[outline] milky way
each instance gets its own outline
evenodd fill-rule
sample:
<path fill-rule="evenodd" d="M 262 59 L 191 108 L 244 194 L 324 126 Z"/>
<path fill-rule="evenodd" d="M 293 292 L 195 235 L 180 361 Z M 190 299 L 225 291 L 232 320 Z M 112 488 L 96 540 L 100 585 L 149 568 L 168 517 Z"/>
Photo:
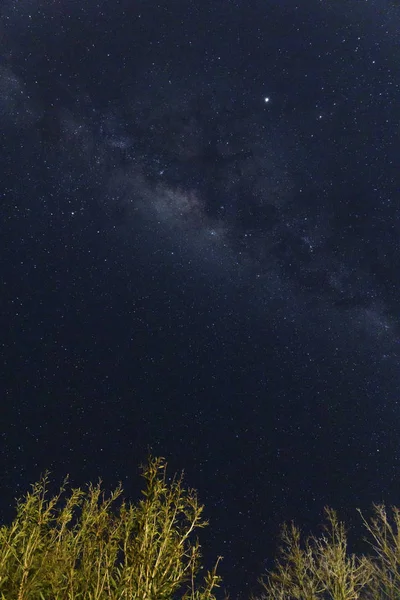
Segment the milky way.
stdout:
<path fill-rule="evenodd" d="M 2 397 L 7 398 L 1 441 L 5 440 L 4 495 L 0 511 L 8 514 L 15 495 L 51 466 L 61 478 L 69 468 L 81 481 L 103 475 L 132 483 L 132 461 L 141 460 L 149 447 L 188 472 L 189 483 L 200 490 L 211 519 L 210 552 L 225 553 L 228 576 L 239 591 L 256 579 L 272 549 L 278 520 L 316 521 L 324 504 L 348 507 L 361 500 L 398 499 L 398 392 L 400 384 L 400 219 L 399 4 L 382 0 L 295 1 L 233 0 L 83 0 L 5 0 L 0 6 L 0 130 L 2 278 Z"/>
<path fill-rule="evenodd" d="M 67 153 L 77 157 L 83 171 L 98 187 L 99 201 L 111 215 L 109 225 L 133 238 L 142 227 L 148 234 L 149 245 L 145 252 L 156 252 L 161 260 L 168 255 L 179 264 L 189 267 L 195 260 L 218 279 L 219 273 L 248 289 L 248 297 L 259 314 L 269 315 L 268 300 L 278 298 L 281 317 L 289 310 L 291 322 L 301 322 L 311 310 L 325 335 L 330 329 L 334 337 L 341 336 L 347 346 L 349 334 L 358 345 L 366 334 L 372 344 L 379 342 L 376 360 L 397 357 L 397 316 L 372 266 L 388 269 L 387 257 L 396 229 L 397 206 L 388 197 L 396 190 L 382 190 L 377 179 L 380 168 L 371 163 L 371 176 L 365 182 L 365 166 L 359 175 L 354 164 L 348 166 L 352 149 L 360 152 L 358 136 L 354 142 L 341 132 L 344 109 L 331 117 L 327 133 L 316 129 L 319 120 L 310 125 L 310 114 L 280 116 L 260 105 L 254 114 L 234 107 L 216 106 L 212 93 L 204 98 L 185 93 L 176 101 L 173 81 L 168 80 L 161 110 L 139 96 L 130 105 L 118 104 L 111 110 L 92 116 L 90 100 L 84 112 L 60 113 L 60 127 Z M 313 149 L 313 137 L 321 135 L 327 151 L 320 157 L 320 145 Z M 350 208 L 349 198 L 360 197 L 360 208 Z M 372 160 L 369 147 L 364 146 L 365 162 Z M 330 161 L 333 152 L 337 152 L 337 171 Z M 162 96 L 158 73 L 153 85 Z M 382 226 L 387 219 L 391 230 L 385 233 Z M 306 128 L 316 132 L 306 136 Z M 369 198 L 364 204 L 362 196 L 367 194 Z"/>
<path fill-rule="evenodd" d="M 343 52 L 343 68 L 328 78 L 329 66 L 311 84 L 319 93 L 314 100 L 310 95 L 306 110 L 300 111 L 306 91 L 285 90 L 285 81 L 297 76 L 283 57 L 280 64 L 287 76 L 281 81 L 272 73 L 264 88 L 272 91 L 268 104 L 263 97 L 248 98 L 234 89 L 229 91 L 223 77 L 214 90 L 195 89 L 192 83 L 186 86 L 184 69 L 142 70 L 133 87 L 122 88 L 120 97 L 103 105 L 93 91 L 53 77 L 50 82 L 51 107 L 36 97 L 31 83 L 5 60 L 1 70 L 2 119 L 25 131 L 42 124 L 41 143 L 50 165 L 56 160 L 60 169 L 59 189 L 65 190 L 89 184 L 95 188 L 98 201 L 110 214 L 109 226 L 135 237 L 141 225 L 154 235 L 152 250 L 163 254 L 162 235 L 176 244 L 175 261 L 184 264 L 201 257 L 217 278 L 219 269 L 248 288 L 250 301 L 267 311 L 269 297 L 280 297 L 282 313 L 290 306 L 293 318 L 301 319 L 307 309 L 322 313 L 325 328 L 350 327 L 388 344 L 381 356 L 397 356 L 397 315 L 386 286 L 379 281 L 378 270 L 395 275 L 394 250 L 399 231 L 395 181 L 383 173 L 379 163 L 387 161 L 395 124 L 388 123 L 389 106 L 386 90 L 390 90 L 390 69 L 385 70 L 380 88 L 375 90 L 373 74 L 369 80 L 352 79 L 359 61 L 375 60 L 379 64 L 386 64 L 385 47 L 376 48 L 371 31 L 365 32 L 354 49 L 352 28 L 338 20 L 334 53 Z M 381 104 L 382 122 L 375 122 L 376 136 L 364 134 L 371 110 Z M 321 11 L 321 27 L 325 26 L 325 16 Z M 392 279 L 392 287 L 398 287 L 397 277 Z M 297 59 L 307 60 L 307 51 Z M 351 47 L 352 59 L 345 63 Z"/>

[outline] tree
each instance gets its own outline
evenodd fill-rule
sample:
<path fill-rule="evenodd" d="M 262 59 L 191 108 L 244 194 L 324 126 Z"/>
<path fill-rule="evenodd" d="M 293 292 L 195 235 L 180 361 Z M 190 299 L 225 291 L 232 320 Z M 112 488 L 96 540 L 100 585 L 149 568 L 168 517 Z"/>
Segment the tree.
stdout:
<path fill-rule="evenodd" d="M 319 539 L 313 536 L 308 538 L 302 543 L 300 530 L 293 524 L 284 526 L 281 534 L 282 544 L 275 568 L 260 580 L 264 592 L 261 598 L 267 600 L 356 600 L 363 597 L 373 579 L 373 566 L 370 558 L 365 556 L 358 557 L 353 554 L 349 555 L 347 551 L 347 541 L 345 527 L 338 519 L 335 511 L 329 508 L 324 508 L 328 523 L 324 528 L 324 533 Z"/>
<path fill-rule="evenodd" d="M 180 598 L 184 600 L 215 600 L 214 589 L 219 586 L 220 578 L 216 573 L 220 556 L 213 569 L 207 573 L 199 585 L 201 549 L 198 540 L 193 538 L 196 530 L 209 524 L 202 519 L 203 506 L 199 504 L 195 490 L 183 489 L 183 476 L 173 478 L 171 483 L 167 483 L 165 460 L 150 457 L 146 466 L 141 468 L 146 482 L 143 497 L 136 506 L 122 502 L 117 512 L 115 502 L 123 492 L 121 483 L 107 499 L 101 491 L 101 479 L 96 487 L 89 483 L 87 493 L 78 488 L 60 505 L 68 480 L 67 476 L 57 495 L 47 500 L 48 471 L 23 500 L 17 502 L 17 515 L 11 525 L 0 527 L 0 596 L 2 600 L 132 600 L 168 600 Z"/>
<path fill-rule="evenodd" d="M 371 559 L 371 563 L 373 572 L 373 577 L 366 596 L 368 599 L 398 600 L 400 596 L 400 509 L 392 506 L 392 519 L 387 513 L 385 506 L 382 504 L 373 504 L 373 517 L 368 522 L 359 509 L 357 509 L 362 518 L 363 523 L 371 537 L 366 539 L 374 551 L 374 555 Z"/>

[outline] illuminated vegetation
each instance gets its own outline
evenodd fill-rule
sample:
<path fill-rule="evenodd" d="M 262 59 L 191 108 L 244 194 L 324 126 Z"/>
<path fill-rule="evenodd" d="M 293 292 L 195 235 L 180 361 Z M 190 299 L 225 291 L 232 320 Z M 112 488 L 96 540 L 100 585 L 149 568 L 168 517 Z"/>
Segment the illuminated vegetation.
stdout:
<path fill-rule="evenodd" d="M 114 511 L 116 501 L 122 494 L 121 485 L 106 499 L 99 484 L 95 487 L 90 484 L 87 495 L 80 489 L 73 489 L 71 495 L 60 505 L 68 478 L 64 482 L 58 495 L 50 500 L 46 499 L 47 473 L 17 507 L 17 516 L 11 525 L 0 528 L 0 597 L 5 600 L 123 600 L 128 599 L 165 600 L 178 597 L 189 600 L 214 600 L 213 590 L 218 586 L 220 579 L 216 574 L 216 567 L 205 575 L 204 580 L 198 586 L 198 573 L 200 566 L 200 544 L 192 538 L 196 530 L 208 524 L 202 518 L 203 507 L 199 504 L 195 491 L 182 488 L 182 477 L 173 479 L 171 483 L 167 483 L 165 462 L 161 459 L 150 459 L 143 472 L 146 483 L 143 499 L 135 506 L 122 502 L 118 511 Z"/>
<path fill-rule="evenodd" d="M 101 488 L 101 480 L 97 486 L 89 485 L 87 491 L 72 489 L 70 496 L 64 497 L 68 477 L 55 497 L 47 499 L 48 472 L 22 501 L 18 501 L 16 518 L 10 525 L 0 527 L 0 600 L 216 600 L 215 592 L 222 582 L 216 572 L 220 556 L 213 569 L 200 578 L 201 547 L 194 533 L 208 524 L 202 518 L 203 507 L 199 503 L 195 491 L 183 487 L 182 476 L 167 479 L 165 461 L 161 458 L 149 458 L 148 463 L 142 470 L 146 484 L 142 499 L 134 506 L 121 498 L 121 485 L 107 498 Z M 300 530 L 293 524 L 283 526 L 281 538 L 282 543 L 275 568 L 259 580 L 263 590 L 257 600 L 400 600 L 400 510 L 394 507 L 388 516 L 384 504 L 373 506 L 373 516 L 369 521 L 359 512 L 367 534 L 372 554 L 359 556 L 348 553 L 346 531 L 333 509 L 325 508 L 327 523 L 320 537 L 311 536 L 303 541 Z"/>
<path fill-rule="evenodd" d="M 323 534 L 318 538 L 312 535 L 302 542 L 300 530 L 294 524 L 286 525 L 282 528 L 280 555 L 275 564 L 275 568 L 259 580 L 264 592 L 258 600 L 400 600 L 400 511 L 396 508 L 392 509 L 393 515 L 390 519 L 383 504 L 373 506 L 373 516 L 369 522 L 358 509 L 363 523 L 369 534 L 368 542 L 373 551 L 372 555 L 358 555 L 348 553 L 345 525 L 339 521 L 336 512 L 328 508 L 324 509 L 327 519 Z"/>

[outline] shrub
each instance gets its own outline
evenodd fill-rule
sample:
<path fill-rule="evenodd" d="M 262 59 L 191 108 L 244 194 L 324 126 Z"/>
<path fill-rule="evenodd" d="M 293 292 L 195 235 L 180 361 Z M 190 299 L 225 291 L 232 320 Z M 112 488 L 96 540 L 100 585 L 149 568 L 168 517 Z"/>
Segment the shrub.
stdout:
<path fill-rule="evenodd" d="M 400 510 L 394 507 L 392 511 L 392 518 L 389 517 L 384 506 L 373 504 L 373 517 L 368 521 L 359 510 L 363 523 L 369 534 L 364 540 L 368 542 L 373 551 L 372 555 L 357 556 L 348 553 L 346 531 L 343 523 L 339 522 L 336 512 L 329 508 L 325 508 L 327 523 L 324 528 L 324 533 L 318 538 L 312 535 L 302 542 L 300 530 L 292 523 L 283 527 L 281 534 L 282 545 L 274 568 L 259 580 L 264 591 L 258 600 L 400 600 Z"/>
<path fill-rule="evenodd" d="M 68 480 L 68 475 L 55 498 L 47 499 L 48 472 L 35 484 L 24 500 L 17 503 L 17 515 L 11 525 L 0 527 L 0 597 L 4 600 L 133 600 L 167 600 L 179 598 L 186 600 L 215 600 L 214 589 L 219 586 L 220 578 L 216 573 L 220 556 L 213 567 L 198 584 L 200 566 L 201 550 L 198 540 L 193 538 L 196 530 L 209 524 L 202 519 L 203 506 L 199 504 L 195 491 L 183 488 L 182 475 L 167 483 L 165 459 L 150 457 L 146 466 L 141 468 L 146 484 L 142 498 L 136 506 L 122 502 L 117 512 L 115 502 L 122 495 L 121 483 L 108 499 L 101 491 L 101 479 L 96 487 L 90 484 L 86 493 L 79 488 L 73 489 L 69 498 L 63 498 Z"/>

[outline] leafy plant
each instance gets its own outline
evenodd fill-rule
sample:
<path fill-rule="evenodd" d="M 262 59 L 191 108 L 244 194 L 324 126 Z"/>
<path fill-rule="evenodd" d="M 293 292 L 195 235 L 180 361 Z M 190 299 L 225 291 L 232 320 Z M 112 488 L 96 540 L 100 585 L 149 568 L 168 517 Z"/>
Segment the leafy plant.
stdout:
<path fill-rule="evenodd" d="M 335 511 L 329 508 L 325 508 L 327 523 L 324 528 L 324 532 L 318 539 L 314 536 L 307 538 L 302 545 L 300 530 L 293 524 L 284 526 L 281 534 L 282 544 L 275 568 L 260 580 L 263 590 L 262 599 L 269 600 L 358 600 L 367 589 L 373 578 L 373 567 L 370 558 L 364 556 L 358 557 L 353 554 L 349 555 L 347 551 L 347 541 L 345 527 L 338 519 Z"/>
<path fill-rule="evenodd" d="M 48 471 L 17 506 L 17 515 L 11 525 L 0 527 L 0 597 L 4 600 L 134 600 L 167 600 L 179 598 L 183 600 L 215 600 L 214 590 L 221 582 L 216 572 L 220 556 L 213 569 L 198 583 L 201 554 L 199 540 L 192 538 L 197 530 L 209 524 L 202 519 L 203 506 L 199 504 L 195 491 L 183 488 L 182 475 L 167 483 L 166 462 L 161 458 L 150 458 L 142 470 L 146 484 L 141 501 L 135 506 L 122 501 L 119 511 L 114 510 L 116 501 L 122 493 L 121 483 L 108 499 L 101 491 L 101 479 L 96 487 L 90 484 L 86 493 L 79 488 L 73 489 L 71 495 L 60 505 L 68 480 L 67 476 L 57 495 L 47 500 Z"/>

